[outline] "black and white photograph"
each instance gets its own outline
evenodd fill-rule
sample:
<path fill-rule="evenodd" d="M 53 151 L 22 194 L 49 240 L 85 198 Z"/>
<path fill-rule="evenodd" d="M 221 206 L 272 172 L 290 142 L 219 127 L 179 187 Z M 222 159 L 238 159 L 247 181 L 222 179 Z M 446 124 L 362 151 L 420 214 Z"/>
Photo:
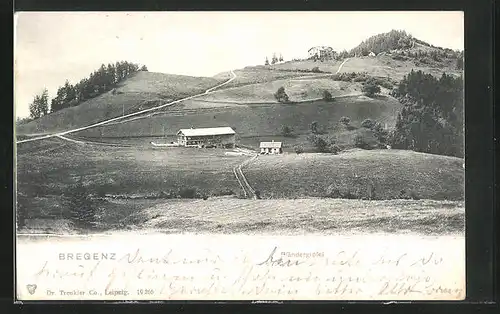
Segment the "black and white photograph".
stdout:
<path fill-rule="evenodd" d="M 463 12 L 448 11 L 368 12 L 253 12 L 17 12 L 14 21 L 15 192 L 17 295 L 20 300 L 165 300 L 172 299 L 361 300 L 457 300 L 465 298 L 465 196 L 464 37 Z"/>

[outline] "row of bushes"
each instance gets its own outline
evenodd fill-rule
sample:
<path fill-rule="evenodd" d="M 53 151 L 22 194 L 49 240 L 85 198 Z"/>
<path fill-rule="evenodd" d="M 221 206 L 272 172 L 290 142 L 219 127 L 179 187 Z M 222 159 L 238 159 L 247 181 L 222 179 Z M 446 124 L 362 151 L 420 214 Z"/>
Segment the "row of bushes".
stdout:
<path fill-rule="evenodd" d="M 353 191 L 350 189 L 341 189 L 337 187 L 333 186 L 328 187 L 324 197 L 330 198 L 343 199 L 353 199 L 374 200 L 378 200 L 387 199 L 377 195 L 376 189 L 374 184 L 367 184 L 366 189 L 366 193 L 363 193 L 359 190 Z M 420 198 L 416 192 L 412 190 L 408 191 L 402 189 L 399 194 L 392 197 L 395 199 L 408 199 L 419 200 Z"/>
<path fill-rule="evenodd" d="M 234 191 L 228 189 L 224 190 L 220 190 L 210 193 L 211 194 L 201 192 L 195 187 L 184 187 L 177 190 L 162 191 L 154 193 L 150 193 L 137 196 L 127 195 L 98 195 L 98 197 L 108 197 L 114 199 L 208 199 L 208 197 L 224 196 L 231 195 L 235 195 Z"/>
<path fill-rule="evenodd" d="M 362 82 L 366 81 L 369 77 L 368 73 L 366 72 L 342 72 L 344 73 L 339 73 L 332 76 L 332 79 L 335 81 L 358 82 Z"/>
<path fill-rule="evenodd" d="M 353 82 L 370 83 L 381 86 L 388 89 L 392 89 L 394 86 L 394 82 L 388 77 L 385 78 L 381 77 L 370 76 L 367 72 L 348 72 L 344 73 L 334 74 L 332 77 L 333 80 L 338 81 Z"/>
<path fill-rule="evenodd" d="M 267 68 L 270 70 L 277 70 L 287 72 L 294 72 L 309 73 L 313 72 L 314 73 L 328 73 L 330 72 L 326 72 L 319 69 L 319 67 L 314 67 L 311 69 L 283 69 Z"/>

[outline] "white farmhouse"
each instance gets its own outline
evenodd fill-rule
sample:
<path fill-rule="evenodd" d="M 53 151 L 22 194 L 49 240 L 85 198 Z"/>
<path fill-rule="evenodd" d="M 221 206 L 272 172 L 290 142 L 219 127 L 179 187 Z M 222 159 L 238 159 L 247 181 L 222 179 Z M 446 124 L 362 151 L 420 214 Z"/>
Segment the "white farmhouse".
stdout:
<path fill-rule="evenodd" d="M 235 140 L 236 132 L 230 127 L 217 127 L 215 128 L 200 128 L 182 129 L 177 132 L 178 142 L 178 146 L 191 147 L 210 147 L 233 148 L 235 147 Z"/>
<path fill-rule="evenodd" d="M 274 140 L 270 142 L 260 142 L 260 153 L 263 154 L 280 154 L 283 152 L 282 147 L 282 142 L 275 142 Z"/>

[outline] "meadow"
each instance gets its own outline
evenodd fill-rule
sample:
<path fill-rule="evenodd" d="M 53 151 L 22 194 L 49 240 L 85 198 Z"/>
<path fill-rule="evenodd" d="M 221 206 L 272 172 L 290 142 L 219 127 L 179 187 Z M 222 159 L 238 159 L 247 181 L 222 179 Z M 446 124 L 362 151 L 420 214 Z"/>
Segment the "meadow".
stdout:
<path fill-rule="evenodd" d="M 266 138 L 274 136 L 281 136 L 282 125 L 289 125 L 296 136 L 306 135 L 310 133 L 310 125 L 314 120 L 326 131 L 335 129 L 341 117 L 346 116 L 351 118 L 351 123 L 355 126 L 359 126 L 363 120 L 369 118 L 389 127 L 393 126 L 399 109 L 401 105 L 398 101 L 389 97 L 382 96 L 374 99 L 363 97 L 347 97 L 331 102 L 322 100 L 310 102 L 283 104 L 254 104 L 225 106 L 205 108 L 187 108 L 180 104 L 146 118 L 131 120 L 127 123 L 111 125 L 82 131 L 74 135 L 98 139 L 102 136 L 107 138 L 136 137 L 158 137 L 175 135 L 178 130 L 187 127 L 208 127 L 231 126 L 236 132 L 243 142 L 245 138 Z M 288 138 L 287 141 L 295 142 L 296 138 Z"/>
<path fill-rule="evenodd" d="M 375 201 L 323 199 L 310 198 L 279 200 L 254 200 L 223 197 L 206 200 L 173 200 L 154 205 L 149 208 L 131 215 L 124 220 L 131 230 L 146 229 L 168 233 L 202 232 L 219 233 L 233 233 L 300 235 L 316 233 L 323 234 L 368 234 L 373 233 L 438 235 L 453 234 L 462 235 L 464 231 L 464 204 L 460 202 L 424 200 L 397 200 Z"/>
<path fill-rule="evenodd" d="M 330 78 L 317 78 L 296 78 L 275 80 L 271 82 L 252 84 L 231 88 L 222 89 L 212 94 L 200 97 L 199 100 L 205 100 L 215 102 L 237 102 L 242 104 L 263 102 L 268 103 L 278 103 L 274 96 L 279 87 L 284 87 L 287 94 L 291 102 L 302 101 L 313 99 L 322 98 L 325 90 L 330 92 L 333 97 L 342 96 L 353 94 L 361 95 L 361 83 L 355 83 L 336 81 Z"/>
<path fill-rule="evenodd" d="M 111 91 L 84 102 L 77 106 L 64 109 L 42 117 L 29 123 L 21 125 L 16 128 L 16 133 L 20 135 L 62 131 L 87 125 L 129 113 L 159 105 L 177 99 L 200 93 L 223 82 L 214 78 L 194 77 L 141 71 L 118 85 L 115 92 Z"/>
<path fill-rule="evenodd" d="M 309 76 L 313 75 L 317 75 L 317 73 L 305 73 L 301 71 L 286 71 L 274 70 L 269 67 L 271 66 L 260 66 L 251 66 L 241 69 L 237 70 L 233 70 L 237 77 L 232 81 L 220 89 L 236 87 L 244 85 L 261 83 L 270 82 L 276 80 L 299 77 Z M 228 80 L 232 75 L 228 72 L 224 72 L 216 75 L 213 77 L 219 80 Z"/>
<path fill-rule="evenodd" d="M 231 191 L 239 194 L 239 186 L 232 169 L 247 157 L 237 156 L 227 157 L 224 150 L 218 149 L 205 150 L 176 148 L 156 149 L 149 147 L 116 147 L 71 143 L 56 139 L 51 139 L 43 145 L 44 141 L 20 144 L 17 150 L 17 197 L 32 218 L 51 218 L 63 216 L 68 211 L 67 196 L 76 182 L 81 179 L 86 189 L 93 197 L 102 198 L 117 196 L 123 198 L 154 198 L 163 193 L 167 194 L 184 189 L 194 189 L 206 195 L 218 194 L 222 191 Z M 104 207 L 110 206 L 113 213 L 113 206 L 104 202 Z"/>
<path fill-rule="evenodd" d="M 405 197 L 421 199 L 448 200 L 463 200 L 464 194 L 464 177 L 463 160 L 458 158 L 398 150 L 365 150 L 356 149 L 343 152 L 337 155 L 310 153 L 260 156 L 242 168 L 252 188 L 261 192 L 262 198 L 338 197 L 349 198 L 395 199 Z M 369 192 L 372 186 L 373 190 Z"/>

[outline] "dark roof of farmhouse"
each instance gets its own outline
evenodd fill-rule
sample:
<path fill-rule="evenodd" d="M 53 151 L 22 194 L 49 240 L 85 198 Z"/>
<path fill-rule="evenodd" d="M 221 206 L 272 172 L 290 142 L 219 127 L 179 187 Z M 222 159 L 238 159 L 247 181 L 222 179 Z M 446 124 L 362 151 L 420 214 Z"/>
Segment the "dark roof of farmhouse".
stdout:
<path fill-rule="evenodd" d="M 221 135 L 231 135 L 237 133 L 230 127 L 217 127 L 213 128 L 200 128 L 180 129 L 177 133 L 177 135 L 182 134 L 186 136 L 200 136 Z"/>

